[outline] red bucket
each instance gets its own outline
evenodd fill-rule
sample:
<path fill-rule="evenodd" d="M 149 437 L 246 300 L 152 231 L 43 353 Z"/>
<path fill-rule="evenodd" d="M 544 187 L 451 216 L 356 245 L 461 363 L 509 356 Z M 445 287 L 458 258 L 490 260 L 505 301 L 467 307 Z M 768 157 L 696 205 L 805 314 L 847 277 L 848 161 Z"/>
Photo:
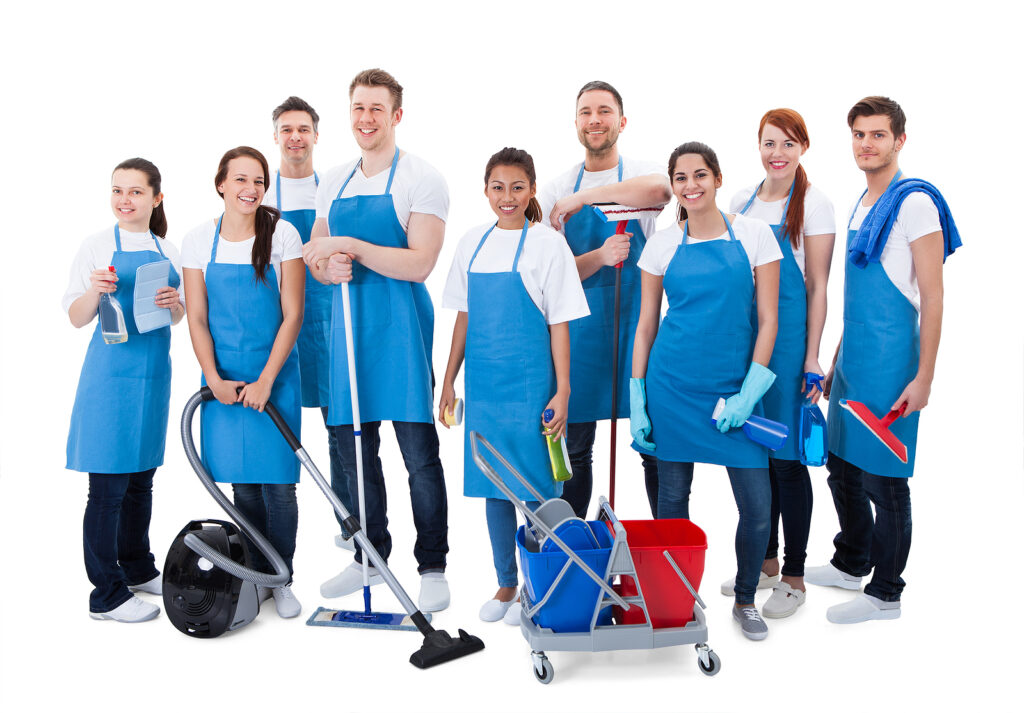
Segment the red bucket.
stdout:
<path fill-rule="evenodd" d="M 683 627 L 693 618 L 694 598 L 663 553 L 667 551 L 685 576 L 695 591 L 699 591 L 707 546 L 706 534 L 688 519 L 663 519 L 659 520 L 644 520 L 620 521 L 626 531 L 627 540 L 652 625 L 654 629 Z M 634 605 L 627 612 L 617 606 L 612 609 L 615 621 L 620 624 L 641 624 L 645 621 L 643 611 Z M 635 596 L 639 593 L 632 577 L 621 576 L 616 588 L 623 596 Z"/>

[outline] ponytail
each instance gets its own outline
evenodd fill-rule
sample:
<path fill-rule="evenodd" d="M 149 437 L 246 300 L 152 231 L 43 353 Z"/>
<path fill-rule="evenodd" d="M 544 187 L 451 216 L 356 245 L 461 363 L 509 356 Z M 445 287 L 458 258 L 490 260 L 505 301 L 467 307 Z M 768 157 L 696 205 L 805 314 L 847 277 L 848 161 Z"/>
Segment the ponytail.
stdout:
<path fill-rule="evenodd" d="M 531 223 L 537 223 L 541 222 L 543 216 L 541 207 L 536 197 L 532 197 L 529 202 L 525 212 L 526 219 Z"/>
<path fill-rule="evenodd" d="M 793 187 L 792 197 L 789 203 L 788 211 L 784 217 L 783 236 L 788 237 L 793 248 L 799 248 L 803 231 L 805 196 L 810 185 L 805 169 L 800 164 L 796 171 Z"/>
<path fill-rule="evenodd" d="M 152 189 L 154 196 L 161 194 L 161 175 L 157 167 L 151 162 L 145 159 L 136 157 L 125 160 L 117 165 L 113 170 L 138 170 L 146 176 L 148 186 Z M 153 209 L 148 227 L 153 234 L 162 238 L 166 237 L 168 226 L 163 201 Z"/>

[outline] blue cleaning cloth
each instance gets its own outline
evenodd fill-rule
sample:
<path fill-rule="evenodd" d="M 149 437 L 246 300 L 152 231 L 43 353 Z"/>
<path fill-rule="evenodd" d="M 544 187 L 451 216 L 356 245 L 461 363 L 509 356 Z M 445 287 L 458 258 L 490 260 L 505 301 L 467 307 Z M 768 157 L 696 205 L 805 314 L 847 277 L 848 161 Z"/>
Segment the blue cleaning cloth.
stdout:
<path fill-rule="evenodd" d="M 929 196 L 938 209 L 944 241 L 944 260 L 962 245 L 959 233 L 945 199 L 934 185 L 924 180 L 911 178 L 899 181 L 886 191 L 872 207 L 859 229 L 849 249 L 851 261 L 858 267 L 863 268 L 870 262 L 879 262 L 883 250 L 902 203 L 913 192 L 924 192 Z"/>

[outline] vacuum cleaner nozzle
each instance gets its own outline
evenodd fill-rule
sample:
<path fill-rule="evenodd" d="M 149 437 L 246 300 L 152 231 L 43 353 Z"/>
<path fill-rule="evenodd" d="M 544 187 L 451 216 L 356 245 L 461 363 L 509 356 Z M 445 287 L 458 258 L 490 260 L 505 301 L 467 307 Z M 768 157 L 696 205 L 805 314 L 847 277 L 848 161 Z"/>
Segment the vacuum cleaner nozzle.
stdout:
<path fill-rule="evenodd" d="M 480 638 L 469 634 L 460 628 L 458 638 L 453 638 L 445 630 L 434 630 L 424 636 L 424 642 L 420 649 L 410 657 L 410 663 L 419 668 L 424 669 L 478 652 L 484 649 L 484 644 Z"/>

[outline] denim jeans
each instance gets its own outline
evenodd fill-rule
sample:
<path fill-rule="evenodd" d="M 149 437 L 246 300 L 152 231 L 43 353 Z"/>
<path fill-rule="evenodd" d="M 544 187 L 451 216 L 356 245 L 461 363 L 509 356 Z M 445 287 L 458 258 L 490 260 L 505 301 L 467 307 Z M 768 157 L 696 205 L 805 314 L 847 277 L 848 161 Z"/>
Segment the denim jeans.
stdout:
<path fill-rule="evenodd" d="M 493 559 L 499 587 L 518 587 L 518 573 L 516 561 L 516 549 L 515 538 L 518 526 L 515 506 L 510 501 L 503 499 L 487 498 L 485 502 L 485 512 Z M 540 504 L 535 501 L 528 501 L 524 504 L 533 512 Z"/>
<path fill-rule="evenodd" d="M 596 434 L 596 422 L 566 424 L 566 446 L 569 456 L 573 477 L 563 483 L 562 499 L 568 501 L 578 517 L 586 519 L 593 488 L 593 450 Z M 647 495 L 653 517 L 657 517 L 658 485 L 657 459 L 653 456 L 640 452 Z"/>
<path fill-rule="evenodd" d="M 447 497 L 443 471 L 439 455 L 439 441 L 434 423 L 392 422 L 407 471 L 414 523 L 417 534 L 414 551 L 420 573 L 445 571 L 447 548 Z M 366 520 L 362 525 L 368 540 L 386 562 L 390 554 L 392 543 L 387 527 L 387 495 L 380 456 L 380 422 L 361 423 L 361 434 Z M 347 488 L 354 505 L 353 514 L 358 517 L 358 490 L 353 429 L 351 425 L 329 426 L 338 444 L 342 467 L 347 479 Z M 357 543 L 355 561 L 362 563 L 361 549 Z M 340 490 L 332 484 L 336 493 Z"/>
<path fill-rule="evenodd" d="M 813 493 L 808 468 L 799 461 L 769 458 L 769 466 L 771 489 L 771 513 L 769 542 L 765 556 L 766 560 L 778 557 L 779 544 L 778 525 L 780 513 L 785 537 L 785 555 L 781 571 L 783 576 L 803 577 L 813 501 Z"/>
<path fill-rule="evenodd" d="M 337 495 L 346 509 L 358 518 L 358 506 L 357 499 L 349 492 L 347 479 L 344 471 L 337 437 L 334 429 L 327 424 L 328 407 L 320 407 L 328 436 L 328 442 L 330 465 L 330 480 L 332 489 Z M 342 524 L 342 518 L 336 513 L 334 514 L 339 524 L 343 535 L 349 535 Z"/>
<path fill-rule="evenodd" d="M 727 469 L 739 514 L 735 543 L 737 566 L 736 584 L 734 588 L 736 605 L 752 605 L 768 540 L 771 492 L 768 468 L 746 468 L 728 467 Z M 658 460 L 659 482 L 658 518 L 689 518 L 689 498 L 693 475 L 693 463 L 673 462 Z"/>
<path fill-rule="evenodd" d="M 298 511 L 295 484 L 232 484 L 235 505 L 256 530 L 262 533 L 286 563 L 289 573 L 293 572 L 292 562 L 295 550 L 298 520 Z M 252 567 L 262 572 L 274 573 L 268 560 L 252 541 L 247 539 L 246 543 L 251 556 Z"/>
<path fill-rule="evenodd" d="M 912 532 L 911 503 L 908 478 L 873 475 L 830 453 L 827 464 L 829 472 L 828 483 L 832 493 L 841 529 L 834 539 L 835 554 L 831 562 L 837 569 L 854 576 L 866 576 L 874 568 L 874 575 L 863 592 L 884 601 L 899 601 L 905 583 L 901 576 L 908 560 Z"/>
<path fill-rule="evenodd" d="M 150 552 L 149 531 L 152 508 L 152 486 L 155 468 L 143 472 L 127 474 L 104 474 L 90 473 L 88 498 L 83 521 L 83 545 L 85 565 L 88 577 L 94 588 L 90 595 L 90 611 L 96 613 L 109 612 L 133 597 L 127 586 L 144 583 L 158 576 L 154 555 Z"/>

